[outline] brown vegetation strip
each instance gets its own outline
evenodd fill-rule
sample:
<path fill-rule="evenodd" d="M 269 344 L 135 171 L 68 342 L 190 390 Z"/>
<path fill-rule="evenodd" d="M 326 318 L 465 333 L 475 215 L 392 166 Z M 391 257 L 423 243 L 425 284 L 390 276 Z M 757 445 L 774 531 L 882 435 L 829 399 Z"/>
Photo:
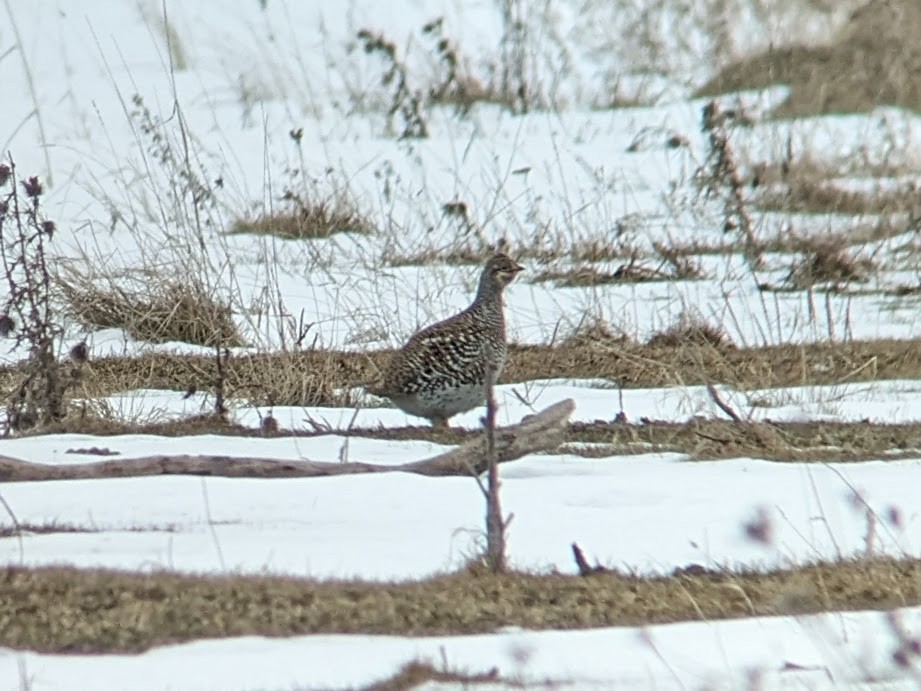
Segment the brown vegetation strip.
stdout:
<path fill-rule="evenodd" d="M 35 569 L 12 567 L 0 573 L 0 646 L 52 652 L 127 652 L 200 638 L 248 635 L 286 636 L 313 633 L 344 633 L 428 635 L 484 633 L 507 625 L 538 629 L 569 629 L 767 615 L 798 614 L 830 610 L 881 609 L 921 604 L 921 560 L 874 559 L 814 565 L 764 574 L 709 571 L 698 566 L 684 569 L 668 577 L 643 577 L 612 573 L 585 576 L 513 574 L 497 576 L 473 570 L 416 582 L 375 584 L 354 581 L 328 582 L 265 576 L 198 577 L 161 573 L 146 575 L 56 567 Z"/>
<path fill-rule="evenodd" d="M 693 460 L 708 460 L 750 457 L 776 461 L 819 462 L 855 462 L 873 459 L 896 460 L 921 456 L 921 422 L 893 424 L 874 424 L 863 421 L 847 422 L 822 421 L 749 423 L 720 419 L 695 418 L 685 422 L 642 420 L 571 423 L 567 429 L 560 452 L 593 458 L 668 452 L 687 454 Z M 251 437 L 310 437 L 329 434 L 329 430 L 265 432 L 259 429 L 237 425 L 213 416 L 203 416 L 174 421 L 140 424 L 105 418 L 72 416 L 41 429 L 39 433 L 66 433 L 105 436 L 140 434 L 172 437 L 205 434 Z M 427 424 L 401 427 L 352 428 L 350 436 L 391 440 L 425 440 L 445 444 L 461 444 L 482 433 L 475 430 L 452 429 L 435 432 Z M 616 392 L 612 392 L 612 419 L 616 413 Z M 355 460 L 374 462 L 373 457 Z"/>
<path fill-rule="evenodd" d="M 811 116 L 822 113 L 865 112 L 884 104 L 921 111 L 921 76 L 915 66 L 921 58 L 917 37 L 921 27 L 921 6 L 914 0 L 870 0 L 862 8 L 854 12 L 845 27 L 825 45 L 809 46 L 770 47 L 766 52 L 729 65 L 700 89 L 697 95 L 715 95 L 724 92 L 764 88 L 776 84 L 788 84 L 791 88 L 787 100 L 777 108 L 776 115 L 783 117 Z"/>
<path fill-rule="evenodd" d="M 645 344 L 614 338 L 582 338 L 554 346 L 513 346 L 501 383 L 514 383 L 543 378 L 607 378 L 625 388 L 636 388 L 724 383 L 740 389 L 854 382 L 904 378 L 921 379 L 921 340 L 895 340 L 774 346 L 749 348 L 710 344 L 697 339 L 676 339 Z M 226 367 L 225 396 L 239 398 L 261 406 L 337 406 L 354 404 L 343 391 L 375 380 L 392 351 L 357 353 L 319 350 L 231 357 Z M 75 397 L 96 397 L 139 388 L 185 391 L 211 391 L 215 377 L 214 361 L 211 357 L 161 353 L 132 358 L 103 358 L 85 363 L 80 379 L 68 392 Z M 0 369 L 0 387 L 11 390 L 22 372 L 8 366 Z"/>

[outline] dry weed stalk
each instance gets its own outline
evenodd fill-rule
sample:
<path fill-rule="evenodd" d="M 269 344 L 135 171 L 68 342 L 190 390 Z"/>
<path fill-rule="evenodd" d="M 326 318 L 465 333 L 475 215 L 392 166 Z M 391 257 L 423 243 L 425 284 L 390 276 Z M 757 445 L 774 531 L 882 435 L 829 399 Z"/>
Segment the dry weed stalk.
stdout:
<path fill-rule="evenodd" d="M 424 101 L 422 93 L 410 85 L 407 68 L 404 62 L 399 58 L 396 44 L 388 39 L 381 33 L 362 28 L 357 32 L 357 37 L 361 43 L 366 54 L 377 54 L 383 59 L 386 68 L 381 81 L 382 85 L 393 89 L 387 114 L 388 120 L 388 129 L 392 130 L 395 116 L 399 114 L 401 121 L 401 130 L 398 139 L 419 138 L 427 138 L 429 134 L 424 109 Z"/>
<path fill-rule="evenodd" d="M 501 0 L 503 32 L 501 43 L 501 93 L 504 101 L 511 104 L 512 112 L 519 114 L 527 113 L 532 104 L 528 86 L 527 53 L 527 4 L 521 0 Z"/>
<path fill-rule="evenodd" d="M 26 429 L 61 419 L 65 414 L 64 393 L 72 378 L 57 360 L 56 355 L 63 331 L 56 321 L 52 301 L 52 281 L 46 254 L 47 246 L 55 231 L 55 223 L 45 218 L 41 209 L 41 200 L 44 193 L 43 185 L 37 177 L 18 180 L 14 161 L 10 158 L 8 163 L 0 164 L 0 256 L 9 291 L 0 319 L 0 330 L 13 339 L 13 348 L 28 346 L 28 354 L 22 375 L 6 402 L 6 431 Z"/>
<path fill-rule="evenodd" d="M 728 127 L 734 116 L 731 112 L 723 110 L 715 100 L 711 100 L 704 106 L 702 116 L 702 129 L 708 136 L 708 153 L 705 167 L 698 172 L 698 179 L 702 180 L 706 195 L 721 196 L 724 202 L 724 232 L 740 231 L 745 245 L 745 257 L 753 270 L 761 268 L 763 262 L 764 246 L 756 237 L 752 220 L 743 191 L 745 186 L 730 140 Z"/>

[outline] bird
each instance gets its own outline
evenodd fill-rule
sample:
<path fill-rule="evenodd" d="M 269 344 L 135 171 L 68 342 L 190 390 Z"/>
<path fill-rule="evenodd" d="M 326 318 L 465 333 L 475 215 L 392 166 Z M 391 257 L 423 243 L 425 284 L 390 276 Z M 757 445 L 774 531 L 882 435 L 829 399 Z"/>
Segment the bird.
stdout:
<path fill-rule="evenodd" d="M 430 420 L 434 431 L 447 431 L 449 418 L 482 405 L 486 402 L 488 385 L 498 379 L 506 361 L 507 349 L 503 299 L 504 290 L 524 268 L 506 254 L 498 252 L 487 261 L 480 276 L 477 293 L 469 307 L 457 314 L 418 331 L 394 354 L 384 369 L 380 383 L 365 387 L 369 393 L 389 399 L 395 406 L 408 414 Z"/>

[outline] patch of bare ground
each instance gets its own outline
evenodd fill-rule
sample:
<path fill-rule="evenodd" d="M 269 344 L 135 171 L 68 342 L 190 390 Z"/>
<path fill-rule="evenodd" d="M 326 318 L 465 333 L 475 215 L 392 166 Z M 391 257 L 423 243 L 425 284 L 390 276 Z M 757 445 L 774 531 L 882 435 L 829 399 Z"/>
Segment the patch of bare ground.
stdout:
<path fill-rule="evenodd" d="M 778 117 L 799 117 L 825 113 L 866 112 L 881 104 L 921 111 L 921 44 L 916 40 L 921 31 L 921 6 L 914 0 L 872 0 L 854 12 L 846 26 L 826 45 L 785 47 L 744 59 L 728 66 L 698 90 L 698 96 L 710 96 L 727 92 L 764 88 L 776 84 L 790 85 L 789 98 L 774 111 Z"/>
<path fill-rule="evenodd" d="M 862 609 L 887 609 L 921 604 L 921 560 L 870 558 L 817 564 L 766 573 L 705 568 L 693 563 L 667 576 L 646 576 L 606 570 L 586 577 L 516 573 L 494 575 L 477 566 L 459 573 L 417 581 L 370 583 L 358 581 L 326 581 L 264 576 L 226 576 L 204 577 L 162 573 L 137 574 L 63 567 L 36 568 L 10 567 L 0 572 L 0 646 L 56 653 L 132 652 L 195 639 L 249 635 L 286 636 L 315 633 L 418 635 L 449 635 L 483 633 L 509 626 L 537 629 L 570 629 Z"/>

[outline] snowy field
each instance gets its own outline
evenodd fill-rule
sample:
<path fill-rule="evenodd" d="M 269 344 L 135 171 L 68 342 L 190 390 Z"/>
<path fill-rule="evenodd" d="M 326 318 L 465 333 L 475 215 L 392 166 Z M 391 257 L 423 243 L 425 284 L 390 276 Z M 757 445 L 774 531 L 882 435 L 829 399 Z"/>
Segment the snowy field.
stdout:
<path fill-rule="evenodd" d="M 719 325 L 730 343 L 742 347 L 921 338 L 917 233 L 864 232 L 884 226 L 883 214 L 759 213 L 754 232 L 766 247 L 756 267 L 724 222 L 724 205 L 698 190 L 709 143 L 693 88 L 713 74 L 700 14 L 656 10 L 660 24 L 690 23 L 666 70 L 646 72 L 604 27 L 634 16 L 641 3 L 553 0 L 529 12 L 535 95 L 551 104 L 516 116 L 497 104 L 479 103 L 462 117 L 451 104 L 426 109 L 427 139 L 399 139 L 380 56 L 366 53 L 355 34 L 365 27 L 393 40 L 412 84 L 432 84 L 442 69 L 421 26 L 438 17 L 469 72 L 486 74 L 501 56 L 503 3 L 481 0 L 354 0 L 341 6 L 310 0 L 202 0 L 186 2 L 7 2 L 0 11 L 0 154 L 13 156 L 19 176 L 41 175 L 47 188 L 44 211 L 56 221 L 53 273 L 156 292 L 155 282 L 195 275 L 228 305 L 242 339 L 233 356 L 289 348 L 298 317 L 310 325 L 304 346 L 358 353 L 397 346 L 417 329 L 469 305 L 479 268 L 465 259 L 501 242 L 527 269 L 505 294 L 510 341 L 552 346 L 596 323 L 640 343 L 688 316 Z M 855 612 L 568 631 L 508 629 L 478 636 L 422 637 L 340 635 L 204 640 L 127 655 L 59 655 L 0 648 L 0 689 L 363 689 L 416 660 L 476 675 L 498 670 L 493 688 L 756 689 L 917 688 L 921 672 L 892 664 L 899 630 L 921 631 L 921 609 L 908 607 L 897 613 Z M 592 562 L 643 574 L 667 574 L 689 565 L 767 570 L 860 554 L 921 557 L 921 449 L 888 449 L 860 462 L 776 462 L 753 457 L 701 462 L 682 453 L 576 454 L 576 443 L 557 452 L 531 455 L 501 466 L 510 566 L 538 573 L 577 574 L 570 547 L 576 541 Z M 161 477 L 0 484 L 0 525 L 25 531 L 0 538 L 0 564 L 196 574 L 280 574 L 316 578 L 419 579 L 464 568 L 482 537 L 483 498 L 474 479 L 390 474 L 279 480 Z M 281 432 L 323 430 L 319 436 L 187 436 L 55 434 L 2 438 L 0 455 L 50 465 L 189 453 L 334 462 L 344 459 L 394 465 L 435 456 L 449 447 L 424 439 L 387 440 L 351 435 L 351 429 L 404 428 L 421 422 L 356 389 L 359 407 L 273 406 Z M 788 94 L 780 87 L 726 97 L 726 107 L 743 110 L 754 124 L 733 130 L 732 142 L 743 165 L 780 161 L 787 151 L 839 173 L 839 189 L 883 191 L 916 184 L 921 158 L 921 117 L 880 107 L 867 114 L 776 120 L 763 117 Z M 499 424 L 508 425 L 563 399 L 576 401 L 572 422 L 729 419 L 704 384 L 625 388 L 607 378 L 558 379 L 549 375 L 498 387 Z M 720 400 L 753 421 L 921 424 L 921 379 L 850 380 L 834 384 L 746 388 L 714 383 Z M 326 200 L 348 198 L 377 230 L 300 241 L 226 230 L 273 211 L 289 188 Z M 730 23 L 737 49 L 751 52 L 775 40 L 811 40 L 838 29 L 848 17 L 843 8 L 797 14 L 779 4 L 772 21 L 740 11 Z M 846 249 L 869 270 L 844 286 L 797 284 L 799 253 L 781 247 L 789 236 L 818 240 L 844 233 L 866 238 Z M 212 410 L 213 393 L 134 388 L 99 397 L 114 417 L 133 422 L 177 420 Z M 66 312 L 62 352 L 85 338 L 92 359 L 160 353 L 209 355 L 214 349 L 187 343 L 142 341 L 119 327 L 91 328 Z M 656 273 L 652 280 L 566 284 L 580 269 L 610 276 L 631 256 Z M 231 399 L 230 420 L 257 431 L 266 408 Z M 693 278 L 674 276 L 661 247 L 682 247 L 694 266 Z M 771 544 L 751 540 L 745 526 L 759 516 L 771 521 Z M 454 428 L 478 429 L 483 410 L 452 418 Z M 28 353 L 26 344 L 0 349 L 4 364 L 15 364 Z M 459 201 L 469 210 L 463 222 L 444 208 Z M 872 549 L 867 549 L 868 515 L 875 518 Z M 424 688 L 462 688 L 448 681 Z M 877 363 L 855 364 L 855 376 Z"/>

